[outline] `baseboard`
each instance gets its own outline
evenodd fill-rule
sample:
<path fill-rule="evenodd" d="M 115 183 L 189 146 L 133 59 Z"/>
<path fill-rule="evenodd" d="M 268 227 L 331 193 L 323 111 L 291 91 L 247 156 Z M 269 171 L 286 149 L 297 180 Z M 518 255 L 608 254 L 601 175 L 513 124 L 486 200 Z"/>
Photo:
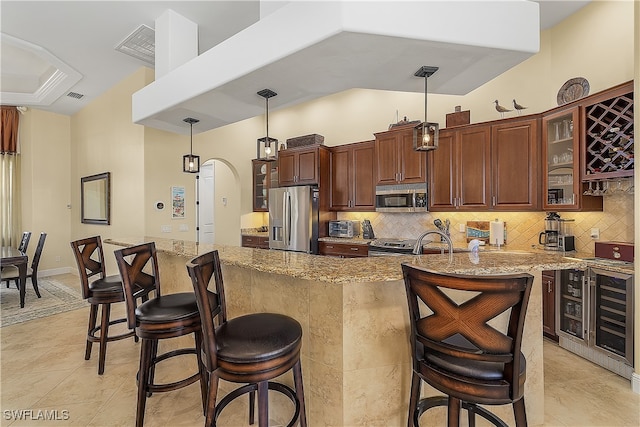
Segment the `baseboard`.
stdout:
<path fill-rule="evenodd" d="M 60 267 L 60 268 L 41 270 L 38 271 L 38 277 L 45 277 L 58 275 L 63 274 L 72 273 L 72 271 L 71 267 Z"/>
<path fill-rule="evenodd" d="M 640 374 L 634 372 L 631 379 L 632 391 L 637 394 L 640 394 Z"/>

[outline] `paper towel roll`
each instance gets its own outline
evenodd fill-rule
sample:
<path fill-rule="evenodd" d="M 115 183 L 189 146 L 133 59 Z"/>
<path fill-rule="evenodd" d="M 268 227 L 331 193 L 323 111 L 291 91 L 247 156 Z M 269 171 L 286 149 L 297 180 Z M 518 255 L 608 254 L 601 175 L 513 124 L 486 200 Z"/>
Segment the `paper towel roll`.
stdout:
<path fill-rule="evenodd" d="M 492 245 L 504 245 L 504 222 L 497 219 L 490 222 L 490 238 L 489 243 Z"/>

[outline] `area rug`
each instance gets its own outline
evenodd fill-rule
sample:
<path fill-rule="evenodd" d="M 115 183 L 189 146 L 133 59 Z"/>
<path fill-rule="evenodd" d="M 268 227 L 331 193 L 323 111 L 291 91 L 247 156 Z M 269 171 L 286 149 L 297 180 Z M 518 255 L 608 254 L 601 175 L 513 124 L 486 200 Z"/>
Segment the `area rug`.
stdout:
<path fill-rule="evenodd" d="M 83 300 L 81 295 L 78 291 L 74 290 L 51 278 L 44 277 L 38 279 L 38 285 L 42 298 L 37 298 L 33 289 L 30 279 L 27 279 L 26 295 L 24 308 L 20 308 L 19 299 L 19 291 L 12 282 L 10 289 L 6 287 L 5 283 L 0 284 L 0 327 L 3 327 L 81 308 L 87 307 L 87 303 Z"/>

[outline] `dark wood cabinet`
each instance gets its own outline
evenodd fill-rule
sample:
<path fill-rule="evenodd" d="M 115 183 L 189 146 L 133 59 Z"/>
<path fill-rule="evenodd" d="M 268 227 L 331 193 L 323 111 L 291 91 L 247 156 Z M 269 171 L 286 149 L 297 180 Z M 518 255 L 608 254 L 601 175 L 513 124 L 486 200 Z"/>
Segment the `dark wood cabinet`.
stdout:
<path fill-rule="evenodd" d="M 488 191 L 490 179 L 490 128 L 485 125 L 477 125 L 460 129 L 446 129 L 441 132 L 439 138 L 439 147 L 428 154 L 429 173 L 429 211 L 472 210 L 487 210 L 489 206 Z"/>
<path fill-rule="evenodd" d="M 558 342 L 558 337 L 556 333 L 556 272 L 551 270 L 542 271 L 542 306 L 543 335 Z"/>
<path fill-rule="evenodd" d="M 269 240 L 268 236 L 243 235 L 241 237 L 241 246 L 244 247 L 254 248 L 269 249 Z"/>
<path fill-rule="evenodd" d="M 268 212 L 268 190 L 278 186 L 278 166 L 276 162 L 270 161 L 258 160 L 254 159 L 252 162 L 252 171 L 253 177 L 252 181 L 253 197 L 253 212 Z"/>
<path fill-rule="evenodd" d="M 356 143 L 333 147 L 330 156 L 331 186 L 330 209 L 336 211 L 371 211 L 375 209 L 375 145 L 373 140 Z"/>
<path fill-rule="evenodd" d="M 319 244 L 319 254 L 321 255 L 343 257 L 347 258 L 356 257 L 368 257 L 368 245 L 355 244 L 339 243 L 320 241 Z"/>
<path fill-rule="evenodd" d="M 411 183 L 425 183 L 427 180 L 426 169 L 426 153 L 423 151 L 415 151 L 413 148 L 413 126 L 405 126 L 388 131 L 375 134 L 375 149 L 377 168 L 377 185 L 387 185 Z"/>
<path fill-rule="evenodd" d="M 320 185 L 323 179 L 323 175 L 327 175 L 329 168 L 329 151 L 327 147 L 318 145 L 314 145 L 283 150 L 278 153 L 278 170 L 279 186 L 310 185 Z"/>
<path fill-rule="evenodd" d="M 439 138 L 439 147 L 428 154 L 429 192 L 429 211 L 449 211 L 456 210 L 479 211 L 489 210 L 518 211 L 535 210 L 539 209 L 539 161 L 538 118 L 531 118 L 498 123 L 484 123 L 441 130 Z"/>
<path fill-rule="evenodd" d="M 492 177 L 491 200 L 491 207 L 495 210 L 522 211 L 534 211 L 540 209 L 540 182 L 539 173 L 540 165 L 539 154 L 540 148 L 539 131 L 539 117 L 522 120 L 517 120 L 499 124 L 494 124 L 491 128 L 491 173 Z"/>

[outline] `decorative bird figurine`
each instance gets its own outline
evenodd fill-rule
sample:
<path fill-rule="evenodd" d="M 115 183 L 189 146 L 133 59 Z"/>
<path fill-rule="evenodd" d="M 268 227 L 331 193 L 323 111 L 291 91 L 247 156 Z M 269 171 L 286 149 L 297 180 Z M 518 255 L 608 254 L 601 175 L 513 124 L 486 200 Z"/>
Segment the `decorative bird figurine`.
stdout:
<path fill-rule="evenodd" d="M 515 99 L 513 99 L 513 105 L 516 110 L 517 110 L 518 114 L 521 114 L 521 110 L 523 110 L 527 108 L 527 107 L 521 105 L 517 103 Z"/>
<path fill-rule="evenodd" d="M 498 100 L 495 100 L 495 106 L 496 110 L 500 113 L 501 117 L 504 117 L 504 113 L 514 111 L 509 109 L 508 109 L 500 105 Z"/>

